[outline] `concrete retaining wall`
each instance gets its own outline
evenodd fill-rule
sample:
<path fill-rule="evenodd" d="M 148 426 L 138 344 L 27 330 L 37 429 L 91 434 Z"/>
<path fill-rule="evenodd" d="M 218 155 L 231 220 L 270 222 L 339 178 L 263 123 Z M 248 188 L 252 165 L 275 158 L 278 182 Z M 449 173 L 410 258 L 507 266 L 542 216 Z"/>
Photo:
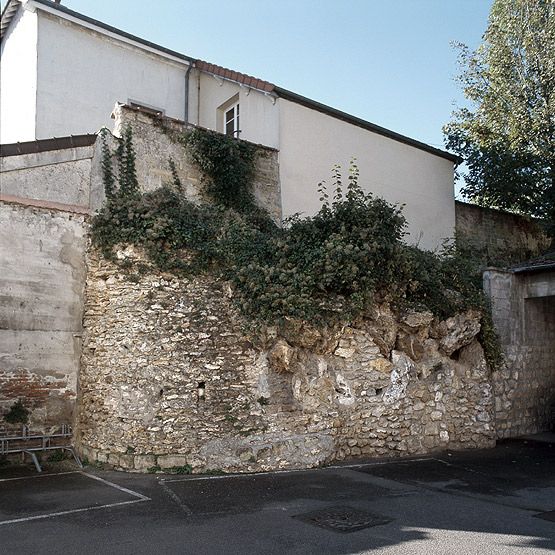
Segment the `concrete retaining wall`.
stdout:
<path fill-rule="evenodd" d="M 5 413 L 17 399 L 22 399 L 24 406 L 31 410 L 31 424 L 34 429 L 48 429 L 64 423 L 72 424 L 77 387 L 81 341 L 83 294 L 85 275 L 85 215 L 7 203 L 0 203 L 0 269 L 0 413 Z"/>
<path fill-rule="evenodd" d="M 89 207 L 90 201 L 91 160 L 94 153 L 94 146 L 64 149 L 13 156 L 1 157 L 0 162 L 1 183 L 0 193 L 25 198 L 43 200 L 85 207 Z"/>

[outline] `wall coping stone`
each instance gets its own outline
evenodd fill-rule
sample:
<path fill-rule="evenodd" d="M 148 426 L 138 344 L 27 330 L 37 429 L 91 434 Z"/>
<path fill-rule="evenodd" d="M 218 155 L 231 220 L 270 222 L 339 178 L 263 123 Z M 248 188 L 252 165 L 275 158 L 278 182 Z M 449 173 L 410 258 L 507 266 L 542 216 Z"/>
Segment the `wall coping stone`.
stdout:
<path fill-rule="evenodd" d="M 88 216 L 91 215 L 91 211 L 88 207 L 42 200 L 36 199 L 24 198 L 12 195 L 0 194 L 0 202 L 11 204 L 17 204 L 29 207 L 60 211 L 80 214 Z"/>

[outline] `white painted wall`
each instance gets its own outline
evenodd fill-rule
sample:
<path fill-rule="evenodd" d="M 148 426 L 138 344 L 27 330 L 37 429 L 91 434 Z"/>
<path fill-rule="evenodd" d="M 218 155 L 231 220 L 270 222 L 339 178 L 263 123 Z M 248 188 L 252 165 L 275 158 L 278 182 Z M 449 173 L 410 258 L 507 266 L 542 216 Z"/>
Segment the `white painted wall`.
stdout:
<path fill-rule="evenodd" d="M 452 237 L 455 224 L 455 210 L 453 186 L 454 176 L 453 163 L 443 158 L 377 134 L 287 100 L 279 99 L 280 125 L 280 175 L 284 218 L 298 211 L 310 216 L 320 208 L 317 184 L 324 179 L 329 183 L 332 166 L 337 163 L 341 164 L 346 176 L 350 159 L 355 156 L 360 172 L 360 183 L 364 189 L 393 203 L 405 203 L 404 214 L 408 221 L 409 242 L 419 244 L 420 248 L 435 249 L 446 237 Z"/>
<path fill-rule="evenodd" d="M 0 143 L 4 144 L 20 141 L 35 140 L 35 123 L 37 72 L 37 14 L 33 12 L 20 7 L 2 41 L 1 50 L 0 75 Z"/>
<path fill-rule="evenodd" d="M 168 117 L 183 119 L 184 113 L 185 79 L 186 63 L 178 63 L 70 22 L 40 11 L 38 25 L 38 53 L 39 57 L 37 103 L 37 139 L 95 132 L 102 126 L 111 127 L 110 114 L 116 102 L 126 102 L 131 99 L 140 103 L 163 109 Z"/>
<path fill-rule="evenodd" d="M 91 162 L 94 152 L 94 145 L 84 147 L 63 149 L 13 156 L 0 157 L 0 193 L 30 199 L 36 199 L 85 207 L 89 206 L 91 175 Z"/>
<path fill-rule="evenodd" d="M 195 71 L 191 72 L 190 89 L 190 110 L 189 121 L 206 128 L 223 131 L 222 121 L 219 117 L 218 108 L 237 94 L 240 106 L 240 138 L 259 144 L 279 149 L 279 107 L 272 97 L 254 89 L 249 89 L 233 82 L 214 77 L 208 74 Z M 199 83 L 200 85 L 200 103 L 198 103 L 199 93 Z"/>

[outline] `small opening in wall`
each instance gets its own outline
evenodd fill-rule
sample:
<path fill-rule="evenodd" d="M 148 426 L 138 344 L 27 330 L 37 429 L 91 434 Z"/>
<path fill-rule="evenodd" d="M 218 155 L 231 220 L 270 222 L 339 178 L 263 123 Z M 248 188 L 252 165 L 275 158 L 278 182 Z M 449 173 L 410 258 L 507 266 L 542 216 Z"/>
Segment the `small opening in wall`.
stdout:
<path fill-rule="evenodd" d="M 383 392 L 383 388 L 377 388 L 375 389 L 376 395 L 382 394 L 381 393 Z"/>
<path fill-rule="evenodd" d="M 203 381 L 199 381 L 201 382 L 198 382 L 197 391 L 198 397 L 198 401 L 205 400 L 205 395 L 206 383 Z"/>
<path fill-rule="evenodd" d="M 160 397 L 163 396 L 164 390 L 162 389 L 164 388 L 160 389 L 159 393 Z"/>
<path fill-rule="evenodd" d="M 442 370 L 443 368 L 443 366 L 441 362 L 439 362 L 431 368 L 431 372 L 434 373 L 436 373 Z"/>

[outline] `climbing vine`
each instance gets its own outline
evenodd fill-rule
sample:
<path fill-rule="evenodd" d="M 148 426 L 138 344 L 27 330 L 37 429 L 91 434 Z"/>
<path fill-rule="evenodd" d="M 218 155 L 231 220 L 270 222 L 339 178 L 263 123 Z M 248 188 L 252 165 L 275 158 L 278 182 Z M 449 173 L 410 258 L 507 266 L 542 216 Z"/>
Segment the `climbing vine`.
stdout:
<path fill-rule="evenodd" d="M 352 162 L 345 184 L 339 166 L 333 168 L 331 188 L 322 182 L 319 186 L 321 210 L 310 218 L 291 217 L 279 228 L 254 202 L 253 185 L 256 150 L 254 146 L 219 134 L 196 129 L 181 138 L 190 157 L 203 173 L 209 202 L 194 204 L 185 197 L 173 160 L 168 161 L 173 180 L 154 192 L 139 192 L 134 165 L 136 161 L 129 127 L 113 153 L 103 138 L 103 171 L 107 202 L 92 221 L 92 239 L 108 257 L 113 255 L 115 245 L 132 244 L 142 247 L 156 267 L 178 273 L 212 271 L 233 285 L 235 299 L 242 312 L 256 321 L 275 323 L 285 318 L 297 318 L 318 324 L 351 320 L 363 314 L 378 298 L 385 297 L 399 307 L 427 308 L 442 319 L 469 308 L 479 308 L 484 316 L 483 341 L 490 364 L 499 364 L 499 352 L 481 284 L 481 275 L 475 261 L 455 244 L 446 246 L 441 256 L 406 245 L 403 241 L 407 222 L 400 208 L 361 190 L 357 166 Z M 115 158 L 117 171 L 112 168 Z"/>
<path fill-rule="evenodd" d="M 220 133 L 196 128 L 180 136 L 180 140 L 185 147 L 191 159 L 203 173 L 207 193 L 218 204 L 242 212 L 251 209 L 255 206 L 253 193 L 254 167 L 256 152 L 256 147 L 245 141 L 241 141 Z"/>

